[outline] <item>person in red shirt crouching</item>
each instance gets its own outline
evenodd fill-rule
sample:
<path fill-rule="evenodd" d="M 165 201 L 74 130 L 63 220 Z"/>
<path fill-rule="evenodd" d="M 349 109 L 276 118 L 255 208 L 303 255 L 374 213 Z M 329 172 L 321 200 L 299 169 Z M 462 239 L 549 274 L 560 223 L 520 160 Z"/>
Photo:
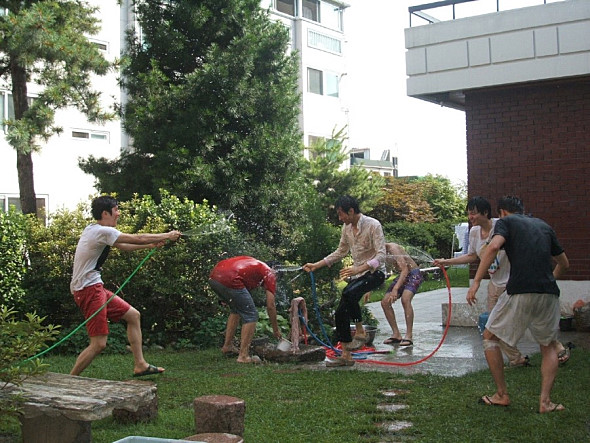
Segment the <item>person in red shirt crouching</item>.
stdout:
<path fill-rule="evenodd" d="M 219 262 L 213 269 L 210 275 L 209 284 L 220 300 L 228 304 L 230 308 L 230 313 L 227 323 L 222 351 L 225 354 L 230 354 L 236 351 L 232 342 L 237 330 L 238 325 L 241 317 L 242 322 L 240 347 L 237 360 L 240 363 L 253 363 L 260 362 L 258 356 L 249 356 L 249 350 L 255 331 L 258 318 L 258 313 L 250 291 L 258 287 L 264 287 L 266 294 L 266 307 L 274 334 L 277 339 L 281 339 L 281 333 L 277 321 L 277 313 L 275 301 L 276 285 L 276 272 L 263 262 L 248 256 L 237 256 Z"/>

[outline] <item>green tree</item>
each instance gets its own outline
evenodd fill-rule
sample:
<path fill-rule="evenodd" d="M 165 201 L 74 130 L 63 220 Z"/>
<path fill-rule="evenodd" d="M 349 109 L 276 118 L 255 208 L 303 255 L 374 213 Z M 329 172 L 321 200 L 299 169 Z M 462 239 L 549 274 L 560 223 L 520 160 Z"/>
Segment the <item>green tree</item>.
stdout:
<path fill-rule="evenodd" d="M 14 106 L 14 118 L 4 120 L 4 124 L 8 126 L 7 141 L 16 150 L 21 209 L 26 214 L 36 212 L 32 153 L 40 148 L 38 140 L 46 141 L 54 134 L 60 133 L 62 128 L 54 125 L 54 116 L 57 109 L 74 106 L 86 115 L 91 122 L 99 122 L 113 118 L 114 114 L 103 112 L 99 103 L 99 94 L 90 88 L 90 75 L 105 75 L 111 66 L 104 58 L 97 47 L 88 40 L 87 36 L 96 34 L 99 28 L 97 19 L 94 14 L 98 8 L 88 6 L 84 1 L 10 0 L 0 2 L 0 8 L 8 8 L 8 13 L 0 16 L 0 75 L 8 84 L 11 89 Z M 27 84 L 32 81 L 44 88 L 33 101 L 29 99 Z"/>
<path fill-rule="evenodd" d="M 402 221 L 407 222 L 435 222 L 435 216 L 432 209 L 422 194 L 422 189 L 420 183 L 414 180 L 406 178 L 385 177 L 386 182 L 383 195 L 373 210 L 370 215 L 378 219 L 383 223 L 398 222 Z"/>
<path fill-rule="evenodd" d="M 298 127 L 297 58 L 287 53 L 289 38 L 285 26 L 271 21 L 258 0 L 214 0 L 163 2 L 137 0 L 135 4 L 143 37 L 129 36 L 127 54 L 124 58 L 123 85 L 131 98 L 123 107 L 123 124 L 134 141 L 133 151 L 113 161 L 92 157 L 81 163 L 83 169 L 97 177 L 100 189 L 106 192 L 117 191 L 122 199 L 129 199 L 133 193 L 148 194 L 159 200 L 159 189 L 164 189 L 177 196 L 210 203 L 235 212 L 238 224 L 243 231 L 262 235 L 269 241 L 280 240 L 282 230 L 280 221 L 298 214 L 296 192 L 301 164 L 301 137 Z"/>
<path fill-rule="evenodd" d="M 456 186 L 446 177 L 429 175 L 424 177 L 414 178 L 400 178 L 386 177 L 385 192 L 371 214 L 383 223 L 403 221 L 408 222 L 424 222 L 428 223 L 449 221 L 454 222 L 464 219 L 466 200 L 464 186 Z"/>
<path fill-rule="evenodd" d="M 459 186 L 453 185 L 449 178 L 429 174 L 424 177 L 417 179 L 417 181 L 422 190 L 422 195 L 430 206 L 435 216 L 437 221 L 454 221 L 465 220 L 466 194 L 464 185 Z"/>
<path fill-rule="evenodd" d="M 343 128 L 332 134 L 330 139 L 320 138 L 309 147 L 311 158 L 305 171 L 306 180 L 314 186 L 327 219 L 339 224 L 333 208 L 335 200 L 342 195 L 350 195 L 358 199 L 363 212 L 370 212 L 383 195 L 384 178 L 361 167 L 354 167 L 344 170 L 340 169 L 342 164 L 350 158 L 345 145 L 346 135 Z"/>

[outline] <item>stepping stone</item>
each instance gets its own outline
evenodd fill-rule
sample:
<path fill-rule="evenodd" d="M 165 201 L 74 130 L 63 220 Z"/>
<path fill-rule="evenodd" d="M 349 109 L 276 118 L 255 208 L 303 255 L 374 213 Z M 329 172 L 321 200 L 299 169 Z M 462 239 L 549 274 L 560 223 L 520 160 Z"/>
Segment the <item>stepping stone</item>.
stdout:
<path fill-rule="evenodd" d="M 407 408 L 407 405 L 403 404 L 381 404 L 377 405 L 377 410 L 387 412 L 394 412 Z"/>
<path fill-rule="evenodd" d="M 395 396 L 408 394 L 410 392 L 409 390 L 397 389 L 392 389 L 394 390 L 381 391 L 382 395 L 383 395 L 386 397 L 395 397 Z"/>
<path fill-rule="evenodd" d="M 377 423 L 377 426 L 381 428 L 383 430 L 390 433 L 394 433 L 398 431 L 412 427 L 414 425 L 410 422 L 406 421 L 389 421 L 387 422 Z"/>

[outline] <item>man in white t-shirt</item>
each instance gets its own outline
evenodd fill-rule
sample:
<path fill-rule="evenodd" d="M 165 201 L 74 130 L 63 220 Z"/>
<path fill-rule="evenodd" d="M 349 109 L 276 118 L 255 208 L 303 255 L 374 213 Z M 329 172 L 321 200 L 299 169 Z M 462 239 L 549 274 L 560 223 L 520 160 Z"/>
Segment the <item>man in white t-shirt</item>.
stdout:
<path fill-rule="evenodd" d="M 497 219 L 491 217 L 491 205 L 485 198 L 477 196 L 470 199 L 467 204 L 467 214 L 472 227 L 469 232 L 469 244 L 467 254 L 450 259 L 438 259 L 433 262 L 435 266 L 446 266 L 473 263 L 478 261 L 492 237 Z M 489 313 L 496 304 L 500 295 L 505 291 L 510 274 L 510 263 L 504 250 L 500 250 L 488 270 L 489 277 L 487 299 L 487 308 Z M 500 344 L 502 350 L 507 357 L 511 367 L 529 366 L 529 356 L 523 356 L 517 348 L 502 342 Z"/>
<path fill-rule="evenodd" d="M 70 374 L 79 375 L 106 346 L 108 334 L 108 320 L 115 321 L 124 320 L 127 324 L 127 335 L 134 358 L 134 377 L 163 373 L 165 369 L 148 364 L 144 358 L 142 347 L 142 337 L 139 312 L 125 301 L 104 288 L 100 272 L 112 246 L 124 251 L 131 251 L 162 246 L 169 240 L 177 241 L 181 234 L 178 230 L 166 233 L 150 234 L 123 234 L 115 228 L 120 215 L 117 201 L 109 196 L 99 196 L 92 201 L 91 210 L 96 223 L 90 225 L 85 228 L 78 242 L 74 259 L 73 273 L 70 288 L 75 301 L 86 318 L 93 316 L 86 325 L 90 341 L 89 346 L 80 353 Z"/>

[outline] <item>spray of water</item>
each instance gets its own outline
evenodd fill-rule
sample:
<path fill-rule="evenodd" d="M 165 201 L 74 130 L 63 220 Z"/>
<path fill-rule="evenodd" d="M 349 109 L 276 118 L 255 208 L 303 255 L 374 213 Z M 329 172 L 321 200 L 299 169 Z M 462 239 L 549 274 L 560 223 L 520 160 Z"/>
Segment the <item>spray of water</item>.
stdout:
<path fill-rule="evenodd" d="M 230 221 L 235 215 L 230 211 L 224 211 L 219 213 L 223 216 L 222 217 L 210 223 L 206 223 L 199 226 L 195 228 L 188 230 L 182 232 L 182 236 L 189 237 L 207 236 L 208 235 L 217 234 L 227 232 L 229 232 L 231 226 Z"/>

